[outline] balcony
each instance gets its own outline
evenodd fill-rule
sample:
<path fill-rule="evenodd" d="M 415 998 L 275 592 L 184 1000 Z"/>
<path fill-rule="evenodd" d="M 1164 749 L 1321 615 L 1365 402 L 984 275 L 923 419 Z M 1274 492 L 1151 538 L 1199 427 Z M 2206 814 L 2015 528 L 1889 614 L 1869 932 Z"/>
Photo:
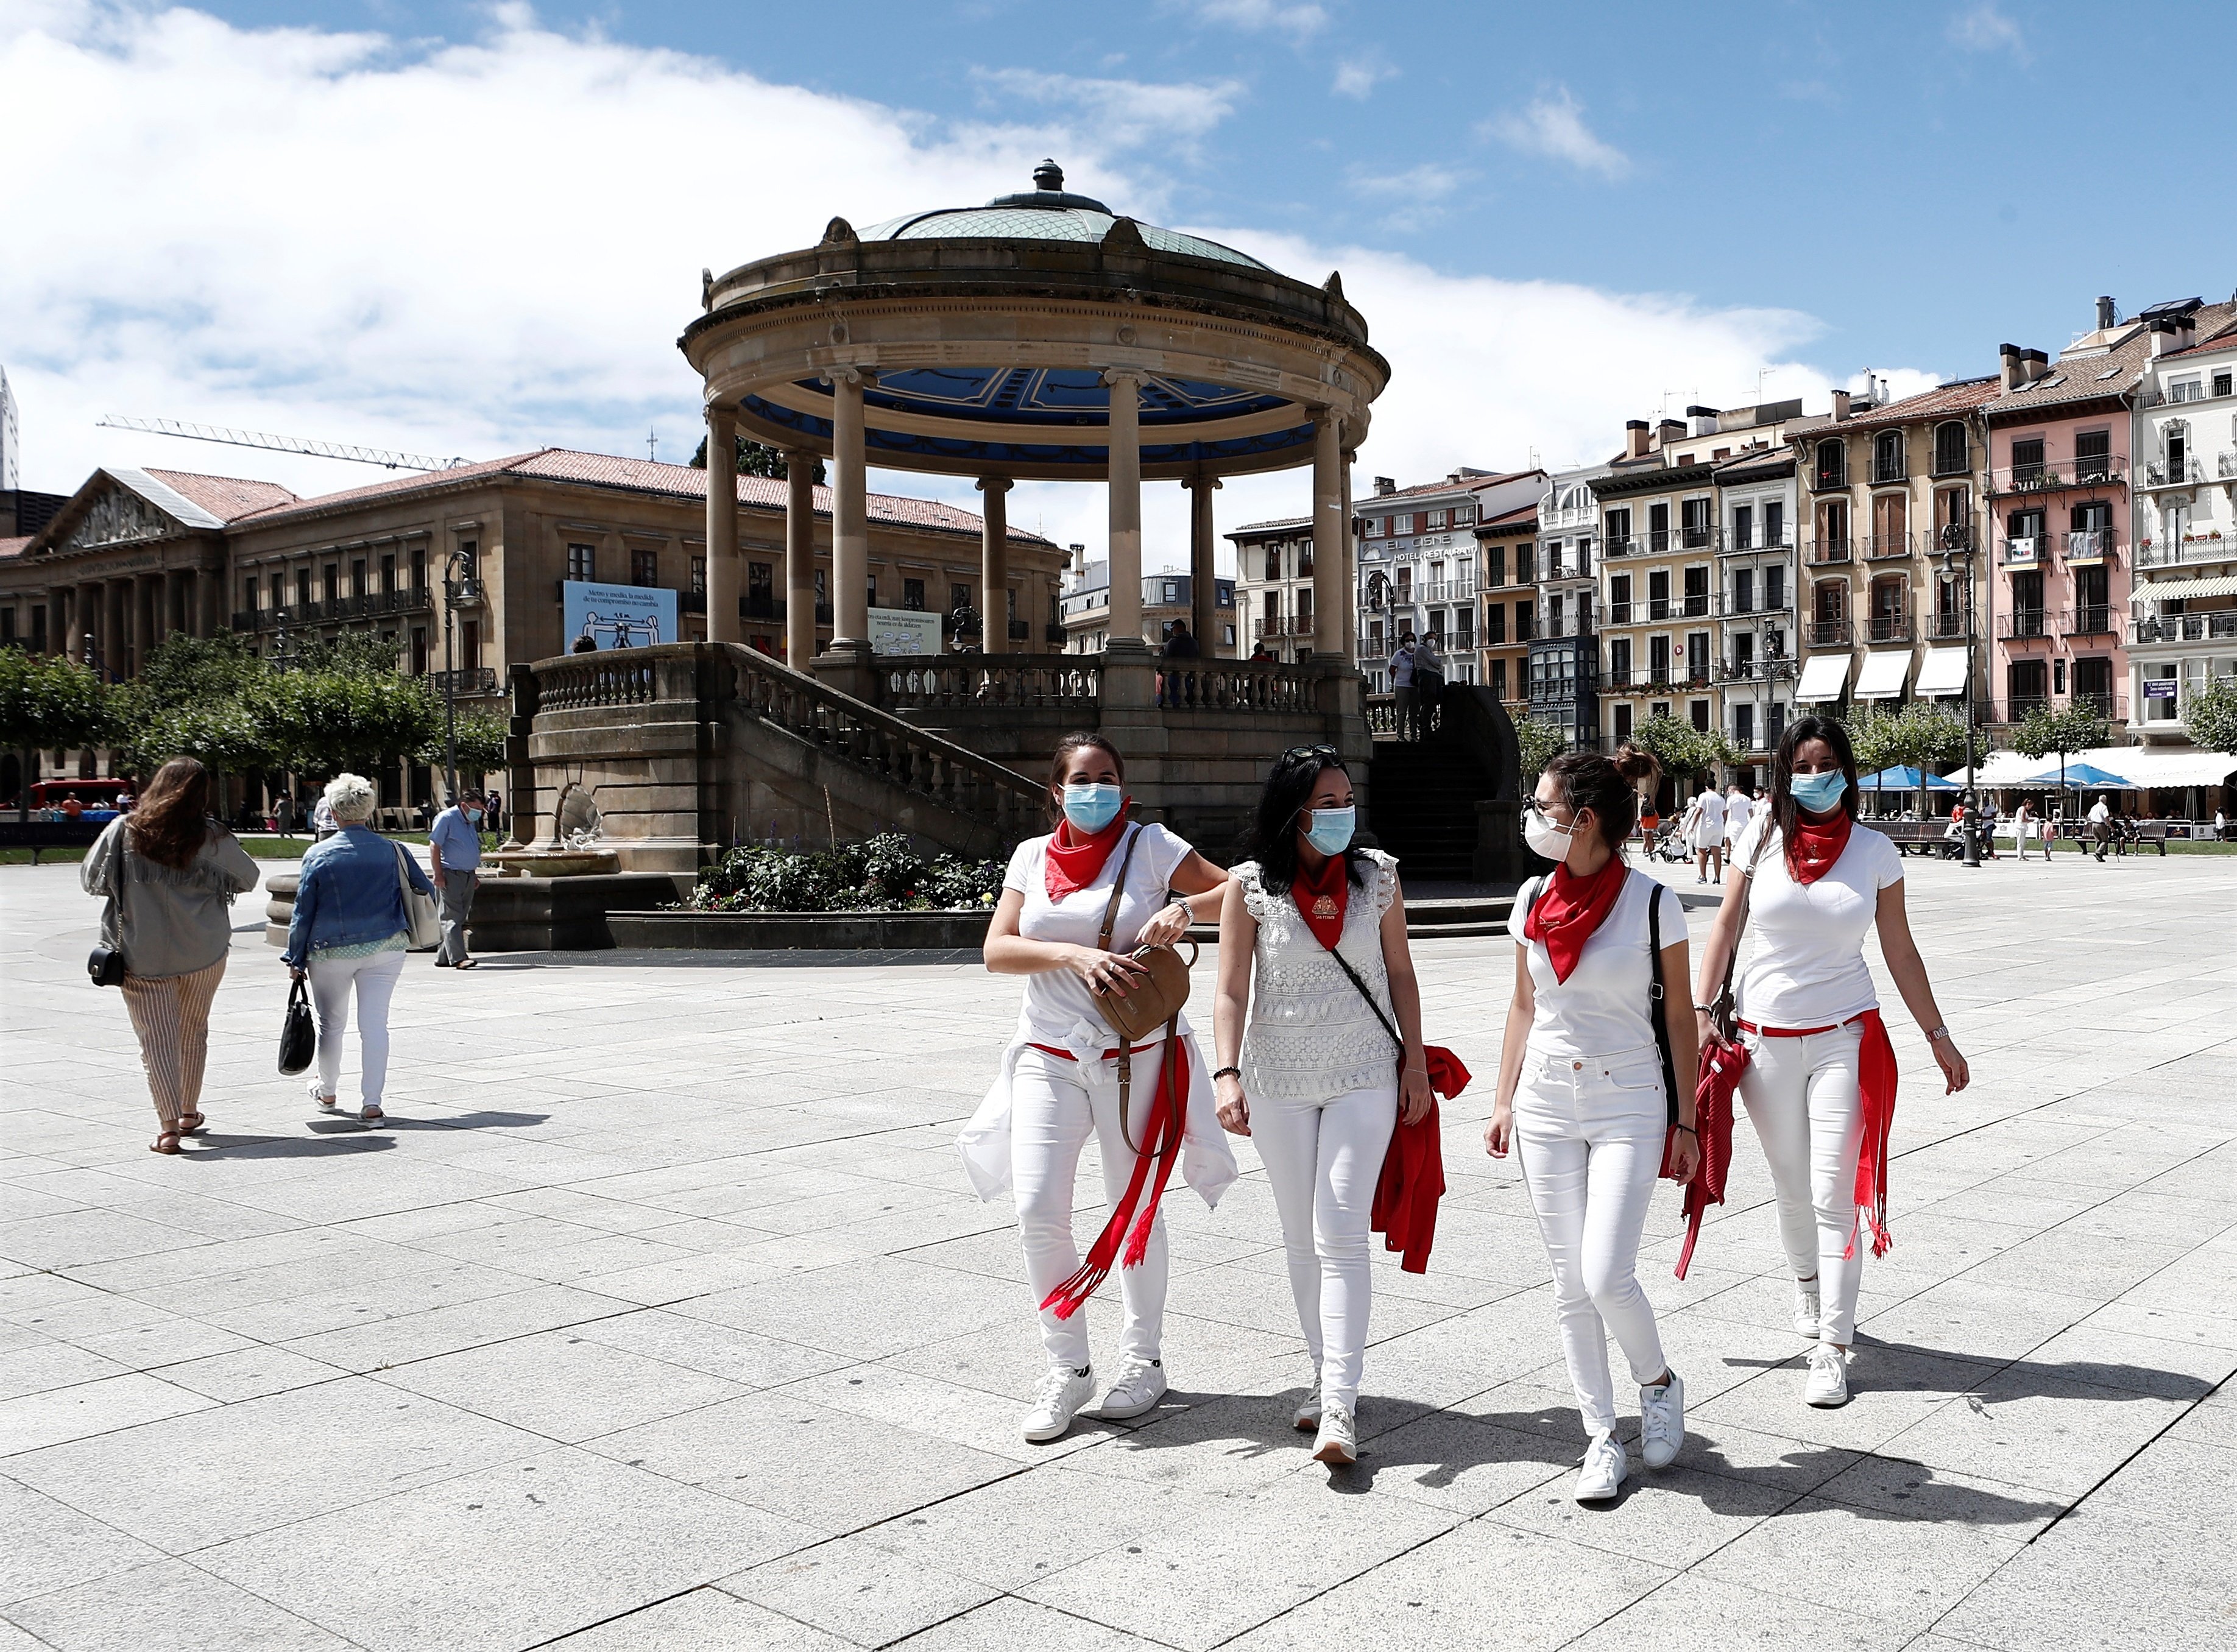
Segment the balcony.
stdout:
<path fill-rule="evenodd" d="M 1814 620 L 1807 625 L 1807 639 L 1810 647 L 1818 648 L 1847 646 L 1851 641 L 1851 625 L 1848 620 Z"/>
<path fill-rule="evenodd" d="M 1924 634 L 1927 640 L 1933 641 L 1964 640 L 1967 635 L 1967 617 L 1963 612 L 1943 612 L 1929 615 L 1924 622 Z"/>
<path fill-rule="evenodd" d="M 2039 609 L 2018 609 L 1997 615 L 1996 634 L 1999 638 L 2009 642 L 2046 641 L 2051 635 L 2050 616 L 2045 610 Z"/>
<path fill-rule="evenodd" d="M 703 590 L 678 592 L 678 610 L 680 615 L 703 615 L 707 609 L 706 594 Z"/>
<path fill-rule="evenodd" d="M 1723 556 L 1762 556 L 1791 554 L 1793 545 L 1783 534 L 1779 538 L 1758 541 L 1752 535 L 1744 538 L 1733 534 L 1719 534 L 1717 553 Z"/>
<path fill-rule="evenodd" d="M 1848 537 L 1812 539 L 1805 542 L 1805 561 L 1810 565 L 1819 566 L 1847 564 L 1852 562 L 1854 555 L 1854 541 Z"/>
<path fill-rule="evenodd" d="M 2209 641 L 2237 641 L 2237 609 L 2140 618 L 2134 622 L 2133 640 L 2134 643 L 2195 642 Z"/>
<path fill-rule="evenodd" d="M 1780 655 L 1767 655 L 1760 657 L 1735 658 L 1718 663 L 1718 678 L 1719 681 L 1747 683 L 1780 681 L 1793 677 L 1795 662 Z"/>
<path fill-rule="evenodd" d="M 1720 617 L 1737 617 L 1792 613 L 1793 605 L 1791 597 L 1782 593 L 1775 602 L 1768 595 L 1752 596 L 1744 602 L 1732 594 L 1719 593 L 1713 611 Z"/>
<path fill-rule="evenodd" d="M 2135 549 L 2135 563 L 2137 568 L 2168 567 L 2187 564 L 2237 560 L 2237 533 L 2216 532 L 2186 536 L 2181 542 L 2141 541 Z"/>
<path fill-rule="evenodd" d="M 1970 462 L 1970 451 L 1946 451 L 1937 446 L 1931 464 L 1930 475 L 1935 479 L 1964 477 L 1969 473 Z"/>
<path fill-rule="evenodd" d="M 1872 536 L 1863 540 L 1863 555 L 1865 561 L 1884 561 L 1907 559 L 1915 553 L 1915 536 L 1908 533 L 1901 534 Z"/>
<path fill-rule="evenodd" d="M 1007 622 L 1006 635 L 1011 642 L 1026 642 L 1030 640 L 1032 628 L 1029 621 L 1017 619 Z"/>
<path fill-rule="evenodd" d="M 1910 477 L 1907 455 L 1899 451 L 1892 455 L 1876 455 L 1872 463 L 1871 482 L 1873 486 L 1906 482 Z"/>
<path fill-rule="evenodd" d="M 2145 464 L 2142 484 L 2145 488 L 2181 487 L 2201 484 L 2206 480 L 2204 466 L 2195 458 L 2172 464 L 2165 461 L 2148 461 Z"/>
<path fill-rule="evenodd" d="M 1044 625 L 1043 637 L 1045 643 L 1060 648 L 1067 642 L 1069 635 L 1065 625 L 1056 622 L 1048 622 Z"/>
<path fill-rule="evenodd" d="M 2069 696 L 2069 708 L 2088 710 L 2101 717 L 2114 721 L 2125 721 L 2127 717 L 2126 695 L 2116 692 L 2092 693 L 2075 692 Z"/>
<path fill-rule="evenodd" d="M 1625 601 L 1609 602 L 1607 607 L 1606 623 L 1611 626 L 1628 625 L 1635 622 L 1634 609 L 1643 609 L 1644 605 Z M 1642 611 L 1637 617 L 1643 620 L 1644 615 Z"/>
<path fill-rule="evenodd" d="M 1844 489 L 1849 484 L 1844 463 L 1821 463 L 1811 465 L 1809 472 L 1811 490 L 1819 492 Z"/>
<path fill-rule="evenodd" d="M 1610 536 L 1603 540 L 1602 551 L 1604 558 L 1612 559 L 1642 554 L 1646 550 L 1645 540 L 1627 536 Z"/>
<path fill-rule="evenodd" d="M 2048 536 L 2025 536 L 2008 538 L 2003 542 L 2003 551 L 1999 561 L 2006 567 L 2035 567 L 2049 563 L 2051 542 Z"/>
<path fill-rule="evenodd" d="M 2115 531 L 2108 528 L 2067 532 L 2063 537 L 2062 557 L 2070 565 L 2092 565 L 2112 562 L 2117 547 Z"/>
<path fill-rule="evenodd" d="M 1691 662 L 1673 673 L 1676 682 L 1680 686 L 1689 688 L 1706 688 L 1712 683 L 1712 670 L 1708 661 L 1704 660 L 1697 663 Z"/>
<path fill-rule="evenodd" d="M 1871 643 L 1910 642 L 1913 639 L 1913 622 L 1909 614 L 1876 614 L 1867 617 L 1865 640 Z"/>
<path fill-rule="evenodd" d="M 1996 496 L 2051 492 L 2074 489 L 2092 489 L 2128 479 L 2128 455 L 2105 454 L 2007 466 L 1991 471 L 1990 491 Z"/>
<path fill-rule="evenodd" d="M 1929 555 L 1947 551 L 1968 551 L 1975 548 L 1974 530 L 1970 522 L 1955 522 L 1943 524 L 1941 528 L 1922 536 L 1923 547 Z"/>
<path fill-rule="evenodd" d="M 472 667 L 455 670 L 431 672 L 426 680 L 432 688 L 439 696 L 453 693 L 459 697 L 493 694 L 498 692 L 498 678 L 494 668 Z"/>
<path fill-rule="evenodd" d="M 1476 582 L 1473 577 L 1430 582 L 1424 587 L 1426 602 L 1434 604 L 1462 602 L 1472 599 L 1477 593 Z"/>
<path fill-rule="evenodd" d="M 1594 616 L 1590 605 L 1582 605 L 1574 611 L 1546 617 L 1539 628 L 1537 635 L 1547 639 L 1588 637 L 1594 633 Z"/>
<path fill-rule="evenodd" d="M 2057 623 L 2058 634 L 2069 638 L 2108 636 L 2118 637 L 2120 615 L 2109 604 L 2095 604 L 2079 607 L 2061 612 Z"/>
<path fill-rule="evenodd" d="M 2052 705 L 2049 695 L 2031 694 L 2015 694 L 2008 697 L 2003 708 L 2004 714 L 2000 721 L 2016 725 L 2036 711 L 2048 711 Z"/>

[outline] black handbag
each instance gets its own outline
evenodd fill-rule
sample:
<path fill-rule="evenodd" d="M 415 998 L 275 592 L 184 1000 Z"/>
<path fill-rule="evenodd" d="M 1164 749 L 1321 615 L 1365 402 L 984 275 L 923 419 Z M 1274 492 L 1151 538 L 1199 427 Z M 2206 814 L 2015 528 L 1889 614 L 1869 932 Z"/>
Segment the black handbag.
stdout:
<path fill-rule="evenodd" d="M 307 1070 L 314 1057 L 317 1043 L 317 1031 L 304 980 L 297 979 L 293 983 L 284 1017 L 277 1069 L 282 1075 L 296 1075 Z"/>
<path fill-rule="evenodd" d="M 92 948 L 88 958 L 88 974 L 94 985 L 104 987 L 121 985 L 127 974 L 126 958 L 121 950 L 102 943 Z"/>

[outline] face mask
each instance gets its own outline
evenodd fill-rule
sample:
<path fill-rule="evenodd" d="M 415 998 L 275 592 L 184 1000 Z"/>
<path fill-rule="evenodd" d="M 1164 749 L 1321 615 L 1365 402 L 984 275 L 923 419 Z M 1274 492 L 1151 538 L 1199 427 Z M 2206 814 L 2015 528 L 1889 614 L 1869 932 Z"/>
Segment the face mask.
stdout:
<path fill-rule="evenodd" d="M 1523 829 L 1524 840 L 1532 852 L 1545 859 L 1558 861 L 1564 860 L 1568 852 L 1572 829 L 1556 825 L 1534 804 L 1526 811 Z"/>
<path fill-rule="evenodd" d="M 1092 834 L 1106 827 L 1118 815 L 1122 806 L 1121 788 L 1116 784 L 1067 783 L 1064 788 L 1063 811 L 1068 822 L 1079 832 Z"/>
<path fill-rule="evenodd" d="M 1310 823 L 1306 833 L 1307 839 L 1316 851 L 1325 856 L 1336 856 L 1349 847 L 1356 833 L 1356 806 L 1339 808 L 1322 808 L 1310 811 Z"/>
<path fill-rule="evenodd" d="M 1811 774 L 1792 774 L 1789 780 L 1789 793 L 1801 808 L 1812 813 L 1823 813 L 1834 808 L 1842 800 L 1847 787 L 1846 776 L 1840 770 Z"/>
<path fill-rule="evenodd" d="M 469 808 L 465 811 L 465 819 L 471 823 L 478 825 L 483 818 L 483 812 L 477 808 Z"/>

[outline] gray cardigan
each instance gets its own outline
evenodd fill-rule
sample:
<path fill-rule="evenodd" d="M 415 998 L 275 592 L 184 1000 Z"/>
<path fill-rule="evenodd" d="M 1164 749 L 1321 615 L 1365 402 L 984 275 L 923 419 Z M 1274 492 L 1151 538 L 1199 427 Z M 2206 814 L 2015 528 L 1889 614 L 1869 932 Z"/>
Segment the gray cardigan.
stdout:
<path fill-rule="evenodd" d="M 204 969 L 224 957 L 230 944 L 229 910 L 237 893 L 256 887 L 261 870 L 232 833 L 213 821 L 195 858 L 183 869 L 159 865 L 129 848 L 127 837 L 129 817 L 121 816 L 106 827 L 81 865 L 81 881 L 86 892 L 109 898 L 102 922 L 103 943 L 123 951 L 129 974 L 147 979 L 181 976 Z"/>

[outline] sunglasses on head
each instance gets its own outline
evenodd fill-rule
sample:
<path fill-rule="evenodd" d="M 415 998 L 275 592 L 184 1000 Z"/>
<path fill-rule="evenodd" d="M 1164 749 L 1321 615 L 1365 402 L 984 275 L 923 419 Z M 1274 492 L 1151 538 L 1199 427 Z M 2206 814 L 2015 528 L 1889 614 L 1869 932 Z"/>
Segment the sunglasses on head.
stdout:
<path fill-rule="evenodd" d="M 1308 758 L 1316 760 L 1324 764 L 1340 768 L 1343 767 L 1343 759 L 1336 747 L 1327 744 L 1291 747 L 1283 754 L 1282 761 L 1288 762 Z"/>

